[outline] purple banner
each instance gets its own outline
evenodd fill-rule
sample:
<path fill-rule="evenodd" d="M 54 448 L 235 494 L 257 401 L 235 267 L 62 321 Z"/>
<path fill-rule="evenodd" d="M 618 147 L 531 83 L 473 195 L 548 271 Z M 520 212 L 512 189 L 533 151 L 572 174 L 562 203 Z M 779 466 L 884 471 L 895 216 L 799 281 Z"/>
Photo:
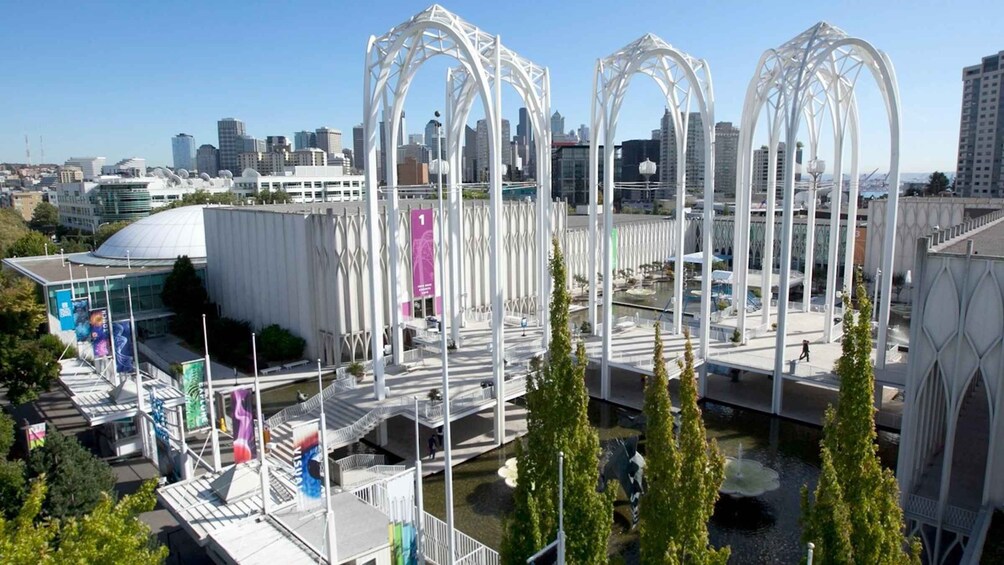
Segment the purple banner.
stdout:
<path fill-rule="evenodd" d="M 103 308 L 90 311 L 90 338 L 92 345 L 94 358 L 101 358 L 111 356 L 111 344 L 107 309 Z"/>
<path fill-rule="evenodd" d="M 250 407 L 251 387 L 233 389 L 232 394 L 232 414 L 231 412 L 234 439 L 233 446 L 235 463 L 242 463 L 254 459 L 256 455 L 254 440 L 254 424 L 253 413 Z"/>
<path fill-rule="evenodd" d="M 436 294 L 435 283 L 435 248 L 433 224 L 434 218 L 432 209 L 412 209 L 411 215 L 412 279 L 413 277 L 412 298 L 422 298 L 431 297 Z"/>
<path fill-rule="evenodd" d="M 113 338 L 115 350 L 116 371 L 120 373 L 130 373 L 134 372 L 135 368 L 133 356 L 132 327 L 130 321 L 113 322 L 112 327 Z"/>

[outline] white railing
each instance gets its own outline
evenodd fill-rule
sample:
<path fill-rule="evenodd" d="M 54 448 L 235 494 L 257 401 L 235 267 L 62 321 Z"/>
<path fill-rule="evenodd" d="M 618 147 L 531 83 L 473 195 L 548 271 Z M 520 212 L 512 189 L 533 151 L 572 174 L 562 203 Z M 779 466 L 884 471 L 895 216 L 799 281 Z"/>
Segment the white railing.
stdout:
<path fill-rule="evenodd" d="M 966 546 L 960 565 L 979 565 L 988 532 L 990 526 L 995 512 L 993 507 L 989 505 L 983 505 L 977 515 L 976 520 L 971 531 L 969 543 Z"/>
<path fill-rule="evenodd" d="M 932 499 L 915 494 L 910 494 L 907 499 L 905 510 L 907 514 L 913 517 L 930 521 L 933 523 L 937 518 L 937 508 L 938 504 L 937 500 Z"/>
<path fill-rule="evenodd" d="M 981 228 L 989 224 L 1004 218 L 1004 208 L 966 221 L 960 224 L 948 227 L 936 232 L 928 236 L 928 248 L 931 249 L 950 242 L 970 232 Z"/>
<path fill-rule="evenodd" d="M 945 506 L 945 510 L 943 518 L 945 525 L 952 527 L 968 534 L 972 530 L 977 518 L 977 512 L 955 506 Z"/>

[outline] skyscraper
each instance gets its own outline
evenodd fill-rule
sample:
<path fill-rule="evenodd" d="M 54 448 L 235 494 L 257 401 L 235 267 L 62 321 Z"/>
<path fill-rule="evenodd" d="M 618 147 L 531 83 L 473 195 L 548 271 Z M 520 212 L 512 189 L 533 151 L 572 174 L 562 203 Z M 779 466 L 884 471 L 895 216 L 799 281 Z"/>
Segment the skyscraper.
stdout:
<path fill-rule="evenodd" d="M 172 149 L 174 168 L 179 169 L 194 170 L 196 165 L 195 159 L 196 153 L 195 141 L 193 136 L 184 133 L 180 133 L 172 138 Z"/>
<path fill-rule="evenodd" d="M 426 139 L 424 134 L 407 134 L 407 144 L 410 145 L 414 144 L 417 145 L 425 145 L 425 139 Z"/>
<path fill-rule="evenodd" d="M 239 153 L 244 151 L 243 145 L 239 138 L 245 135 L 245 125 L 242 121 L 232 118 L 225 118 L 218 121 L 219 165 L 219 170 L 229 170 L 236 175 L 240 172 L 236 170 L 238 166 L 238 161 L 237 157 Z"/>
<path fill-rule="evenodd" d="M 365 170 L 365 158 L 366 160 L 364 144 L 364 127 L 362 123 L 353 127 L 353 164 L 355 169 L 359 171 Z"/>
<path fill-rule="evenodd" d="M 523 162 L 523 168 L 524 178 L 536 178 L 536 149 L 532 125 L 529 118 L 528 111 L 524 106 L 519 109 L 519 116 L 515 141 L 517 145 L 516 149 Z"/>
<path fill-rule="evenodd" d="M 578 133 L 579 143 L 586 144 L 590 142 L 590 128 L 584 124 L 580 124 L 577 133 Z"/>
<path fill-rule="evenodd" d="M 639 165 L 647 159 L 657 164 L 656 173 L 660 168 L 660 140 L 639 139 L 624 141 L 621 146 L 621 181 L 625 183 L 638 183 L 658 181 L 658 177 L 646 179 L 640 172 Z M 632 202 L 653 202 L 654 193 L 650 190 L 642 190 L 640 183 L 639 188 L 624 191 L 620 196 L 621 200 Z"/>
<path fill-rule="evenodd" d="M 752 188 L 753 192 L 765 192 L 767 188 L 769 176 L 769 155 L 768 146 L 765 145 L 753 152 L 753 169 Z M 777 150 L 775 181 L 779 187 L 783 181 L 784 173 L 784 167 L 786 159 L 785 152 L 785 142 L 779 142 Z"/>
<path fill-rule="evenodd" d="M 483 119 L 477 122 L 476 143 L 477 141 L 476 163 L 478 180 L 487 180 L 490 168 L 489 153 L 489 139 L 487 125 L 487 121 Z M 502 164 L 512 168 L 512 154 L 509 149 L 510 129 L 510 121 L 503 119 L 501 130 L 502 146 L 499 148 L 502 153 Z"/>
<path fill-rule="evenodd" d="M 266 152 L 282 152 L 291 153 L 293 150 L 286 136 L 266 136 Z"/>
<path fill-rule="evenodd" d="M 429 149 L 432 154 L 434 159 L 436 158 L 437 144 L 436 138 L 437 134 L 436 120 L 432 119 L 426 124 L 424 134 L 424 143 Z M 439 158 L 444 159 L 447 152 L 445 134 L 440 127 L 440 139 L 438 147 L 441 147 L 440 151 L 441 155 Z"/>
<path fill-rule="evenodd" d="M 245 152 L 266 152 L 266 145 L 265 141 L 248 135 L 243 135 L 238 137 L 238 147 L 239 149 L 238 154 Z"/>
<path fill-rule="evenodd" d="M 963 79 L 964 83 L 955 191 L 966 197 L 1004 197 L 1004 181 L 1002 167 L 1004 160 L 1004 50 L 994 55 L 984 57 L 980 64 L 963 68 Z"/>
<path fill-rule="evenodd" d="M 218 176 L 219 168 L 219 154 L 217 148 L 209 144 L 204 144 L 198 147 L 196 155 L 196 167 L 200 173 L 205 173 L 212 177 Z"/>
<path fill-rule="evenodd" d="M 705 160 L 704 149 L 704 136 L 702 120 L 699 112 L 691 112 L 687 118 L 686 145 L 686 190 L 699 191 L 703 189 Z M 661 125 L 660 163 L 663 163 L 660 174 L 660 188 L 655 198 L 670 198 L 676 194 L 677 164 L 675 129 L 672 120 L 672 115 L 667 108 L 662 118 Z"/>
<path fill-rule="evenodd" d="M 321 127 L 316 130 L 316 144 L 317 148 L 321 149 L 327 153 L 329 162 L 342 157 L 341 151 L 342 147 L 341 136 L 341 132 L 327 127 Z"/>
<path fill-rule="evenodd" d="M 553 140 L 560 140 L 564 138 L 565 134 L 565 121 L 563 116 L 556 110 L 551 117 L 551 132 Z"/>
<path fill-rule="evenodd" d="M 462 151 L 463 173 L 463 182 L 475 182 L 477 177 L 476 170 L 477 131 L 475 129 L 465 125 L 464 138 L 464 145 Z"/>
<path fill-rule="evenodd" d="M 730 122 L 718 122 L 715 127 L 715 169 L 714 188 L 716 196 L 720 194 L 735 196 L 736 190 L 737 152 L 738 148 L 739 130 Z"/>
<path fill-rule="evenodd" d="M 295 149 L 296 151 L 317 147 L 316 138 L 316 133 L 308 131 L 299 131 L 294 134 L 294 139 Z"/>

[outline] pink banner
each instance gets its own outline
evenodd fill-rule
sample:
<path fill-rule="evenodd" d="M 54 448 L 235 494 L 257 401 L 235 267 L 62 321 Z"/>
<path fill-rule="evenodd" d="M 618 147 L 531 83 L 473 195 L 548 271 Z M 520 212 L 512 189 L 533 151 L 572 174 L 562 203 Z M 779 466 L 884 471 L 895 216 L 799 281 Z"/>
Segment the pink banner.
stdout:
<path fill-rule="evenodd" d="M 412 298 L 423 298 L 435 296 L 436 292 L 435 283 L 435 246 L 433 225 L 434 217 L 432 209 L 412 209 L 411 215 L 412 279 L 413 277 Z"/>

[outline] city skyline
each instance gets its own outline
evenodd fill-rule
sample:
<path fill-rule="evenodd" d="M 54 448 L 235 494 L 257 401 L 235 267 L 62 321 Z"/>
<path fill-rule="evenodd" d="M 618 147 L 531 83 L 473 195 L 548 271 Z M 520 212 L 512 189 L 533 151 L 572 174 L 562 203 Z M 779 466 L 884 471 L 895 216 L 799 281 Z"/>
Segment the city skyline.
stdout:
<path fill-rule="evenodd" d="M 43 44 L 13 55 L 12 64 L 35 69 L 6 94 L 11 111 L 0 139 L 0 161 L 24 162 L 26 134 L 36 163 L 44 137 L 46 162 L 59 163 L 72 156 L 100 155 L 112 160 L 131 155 L 144 156 L 150 164 L 166 165 L 172 162 L 170 138 L 181 130 L 195 137 L 195 145 L 217 144 L 216 121 L 231 116 L 243 121 L 252 136 L 285 135 L 326 125 L 346 133 L 361 120 L 362 84 L 360 72 L 369 30 L 397 25 L 402 15 L 424 8 L 426 3 L 401 3 L 393 9 L 374 11 L 364 6 L 315 6 L 318 16 L 305 21 L 294 8 L 266 22 L 235 9 L 232 4 L 182 6 L 191 20 L 235 20 L 253 36 L 267 28 L 270 37 L 294 39 L 326 23 L 325 14 L 349 23 L 341 34 L 325 35 L 324 49 L 333 57 L 286 61 L 286 79 L 297 77 L 295 90 L 287 80 L 263 79 L 250 73 L 228 76 L 205 53 L 217 53 L 219 60 L 232 60 L 247 44 L 201 33 L 196 26 L 148 26 L 145 22 L 171 19 L 179 7 L 122 5 L 109 17 L 72 7 L 20 6 L 12 9 L 14 19 L 50 22 L 55 34 L 91 27 L 98 31 L 75 50 L 76 56 L 118 65 L 168 69 L 187 59 L 185 74 L 147 73 L 153 79 L 138 83 L 126 75 L 101 77 L 102 88 L 79 88 L 92 79 L 90 68 L 72 68 L 62 73 L 42 73 L 39 69 L 67 67 L 65 45 Z M 895 6 L 850 6 L 846 9 L 778 5 L 682 6 L 671 14 L 655 10 L 638 19 L 648 6 L 636 3 L 614 13 L 597 4 L 566 6 L 532 6 L 541 24 L 534 26 L 514 16 L 523 6 L 445 6 L 472 21 L 491 21 L 506 45 L 551 70 L 552 106 L 575 125 L 589 123 L 589 93 L 595 59 L 648 31 L 710 63 L 715 85 L 716 121 L 740 121 L 743 95 L 760 54 L 823 18 L 855 35 L 865 36 L 889 55 L 897 70 L 902 98 L 903 128 L 902 171 L 955 170 L 962 92 L 961 69 L 1004 47 L 992 27 L 1004 6 L 971 2 L 968 6 L 913 6 L 907 11 Z M 863 126 L 862 169 L 886 168 L 888 149 L 877 94 L 870 77 L 863 77 L 860 88 Z M 646 139 L 664 111 L 656 90 L 650 83 L 634 89 L 627 99 L 618 132 L 617 140 Z M 433 60 L 419 75 L 405 108 L 417 127 L 443 105 L 443 77 L 450 60 Z M 573 48 L 543 31 L 555 20 L 584 34 L 601 20 L 605 31 L 590 41 L 588 48 Z M 520 105 L 512 89 L 503 89 L 503 117 L 516 124 Z M 940 36 L 954 39 L 942 43 L 916 31 L 937 20 Z M 32 32 L 30 26 L 19 26 L 11 40 Z M 478 103 L 474 105 L 469 124 L 483 116 Z M 259 56 L 269 59 L 283 55 L 262 50 Z M 963 17 L 976 10 L 982 15 L 978 20 Z M 132 44 L 129 50 L 118 49 L 124 40 Z M 163 50 L 165 42 L 179 49 Z"/>

